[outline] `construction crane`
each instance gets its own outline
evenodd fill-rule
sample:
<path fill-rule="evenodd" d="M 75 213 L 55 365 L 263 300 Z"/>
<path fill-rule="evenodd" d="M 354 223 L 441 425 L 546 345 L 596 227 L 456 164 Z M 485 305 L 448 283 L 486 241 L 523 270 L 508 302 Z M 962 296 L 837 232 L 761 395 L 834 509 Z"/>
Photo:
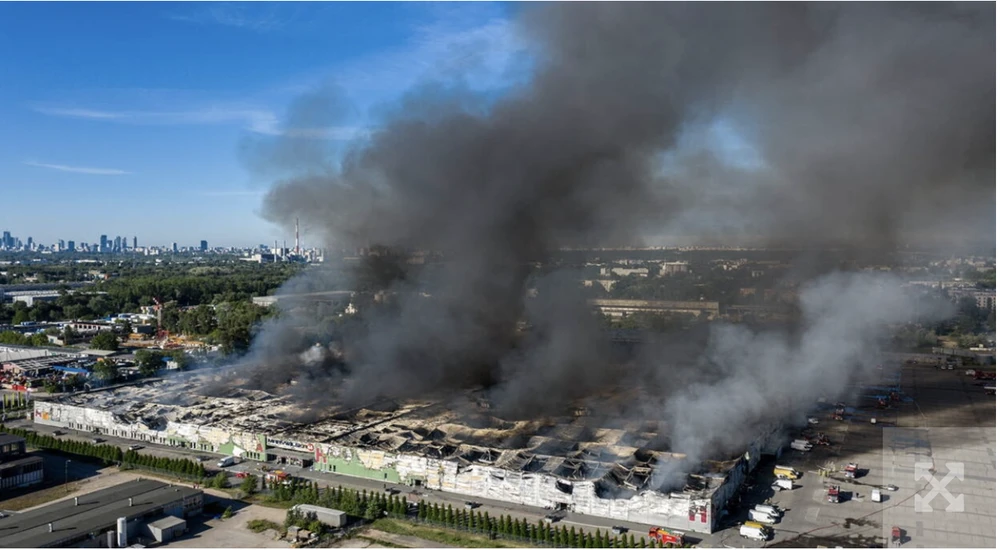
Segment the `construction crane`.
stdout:
<path fill-rule="evenodd" d="M 162 328 L 162 315 L 163 305 L 161 301 L 157 298 L 153 296 L 153 300 L 155 304 L 154 311 L 156 311 L 157 319 L 157 328 L 156 339 L 166 339 L 170 334 Z"/>

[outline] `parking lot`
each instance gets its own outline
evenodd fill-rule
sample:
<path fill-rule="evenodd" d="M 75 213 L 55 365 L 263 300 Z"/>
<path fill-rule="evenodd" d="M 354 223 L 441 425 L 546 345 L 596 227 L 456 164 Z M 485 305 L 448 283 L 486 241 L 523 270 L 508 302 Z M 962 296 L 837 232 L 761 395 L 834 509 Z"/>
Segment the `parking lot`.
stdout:
<path fill-rule="evenodd" d="M 995 399 L 961 369 L 940 371 L 937 367 L 906 364 L 898 372 L 903 398 L 886 409 L 878 409 L 873 391 L 861 390 L 858 399 L 845 403 L 847 412 L 842 422 L 817 413 L 818 424 L 812 428 L 829 436 L 830 446 L 817 446 L 807 452 L 787 450 L 777 461 L 803 472 L 794 490 L 775 493 L 769 486 L 774 477 L 767 463 L 760 468 L 750 503 L 769 501 L 786 510 L 767 546 L 842 546 L 847 547 L 891 545 L 891 528 L 899 527 L 902 547 L 995 547 L 995 472 L 996 464 Z M 740 539 L 732 528 L 721 535 L 720 541 L 729 546 L 759 547 L 765 544 Z M 841 487 L 841 503 L 827 503 L 827 487 L 833 484 Z M 842 472 L 847 463 L 857 463 L 860 471 L 856 479 L 847 479 Z M 881 490 L 881 502 L 872 502 L 872 489 L 891 485 L 898 487 L 896 491 Z M 831 476 L 820 475 L 820 468 L 831 468 Z"/>

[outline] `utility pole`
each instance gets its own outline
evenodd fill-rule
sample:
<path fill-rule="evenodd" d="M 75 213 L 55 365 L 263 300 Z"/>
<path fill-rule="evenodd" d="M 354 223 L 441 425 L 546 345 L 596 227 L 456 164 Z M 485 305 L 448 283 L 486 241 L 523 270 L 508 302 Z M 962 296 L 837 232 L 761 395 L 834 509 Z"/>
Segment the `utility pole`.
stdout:
<path fill-rule="evenodd" d="M 69 493 L 68 478 L 68 471 L 69 465 L 71 461 L 67 459 L 65 462 L 65 481 L 64 486 L 65 484 L 67 494 Z"/>

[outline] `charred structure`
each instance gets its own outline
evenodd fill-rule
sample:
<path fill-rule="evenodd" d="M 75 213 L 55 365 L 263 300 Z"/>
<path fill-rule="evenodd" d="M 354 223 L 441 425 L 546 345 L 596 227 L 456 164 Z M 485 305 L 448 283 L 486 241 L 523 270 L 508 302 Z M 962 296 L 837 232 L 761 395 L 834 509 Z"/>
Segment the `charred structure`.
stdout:
<path fill-rule="evenodd" d="M 669 422 L 637 421 L 602 415 L 605 400 L 626 399 L 620 395 L 606 395 L 589 407 L 580 407 L 540 420 L 504 420 L 482 409 L 483 397 L 471 394 L 447 401 L 386 401 L 355 409 L 331 409 L 308 423 L 299 420 L 296 402 L 258 391 L 236 390 L 207 399 L 196 392 L 203 380 L 193 378 L 184 382 L 166 382 L 92 392 L 36 404 L 36 423 L 103 433 L 146 442 L 191 448 L 257 460 L 276 461 L 326 472 L 411 485 L 517 503 L 706 532 L 712 532 L 727 503 L 763 452 L 774 452 L 778 439 L 763 431 L 746 451 L 701 462 L 674 488 L 653 473 L 660 466 L 686 458 L 671 449 Z"/>

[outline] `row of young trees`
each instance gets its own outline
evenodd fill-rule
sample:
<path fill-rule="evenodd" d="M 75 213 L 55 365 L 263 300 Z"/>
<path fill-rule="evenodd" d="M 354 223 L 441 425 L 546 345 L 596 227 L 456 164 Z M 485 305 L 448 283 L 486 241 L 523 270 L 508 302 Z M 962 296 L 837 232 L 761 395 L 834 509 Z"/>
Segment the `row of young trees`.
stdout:
<path fill-rule="evenodd" d="M 0 424 L 0 432 L 12 434 L 24 438 L 28 446 L 40 449 L 52 450 L 85 457 L 99 459 L 107 463 L 121 462 L 123 458 L 123 451 L 115 445 L 97 444 L 67 439 L 62 439 L 52 436 L 39 434 L 36 432 L 19 428 L 9 427 Z"/>
<path fill-rule="evenodd" d="M 264 500 L 285 505 L 310 504 L 340 510 L 351 516 L 372 520 L 386 516 L 417 520 L 442 526 L 511 539 L 535 545 L 580 548 L 629 548 L 662 547 L 662 543 L 648 543 L 645 537 L 623 534 L 615 537 L 608 531 L 587 532 L 574 528 L 554 527 L 541 522 L 530 524 L 525 518 L 516 519 L 509 515 L 494 517 L 487 512 L 455 509 L 450 505 L 442 505 L 420 501 L 416 508 L 416 518 L 411 517 L 409 503 L 403 496 L 339 487 L 321 489 L 318 483 L 292 477 L 288 482 L 273 481 L 264 483 L 268 493 Z M 318 531 L 306 515 L 289 513 L 285 526 L 296 525 L 314 531 Z M 258 485 L 257 478 L 248 478 L 241 489 L 249 495 Z"/>
<path fill-rule="evenodd" d="M 207 475 L 207 471 L 201 463 L 188 459 L 160 457 L 147 454 L 142 454 L 132 450 L 125 452 L 121 460 L 122 466 L 143 468 L 172 474 L 198 480 L 204 479 Z"/>
<path fill-rule="evenodd" d="M 28 446 L 35 448 L 56 451 L 100 460 L 107 464 L 117 463 L 127 467 L 147 469 L 194 479 L 204 479 L 207 474 L 203 464 L 187 459 L 159 457 L 132 451 L 123 452 L 121 448 L 110 444 L 98 444 L 55 437 L 20 428 L 8 427 L 0 424 L 0 433 L 7 433 L 24 438 Z"/>
<path fill-rule="evenodd" d="M 637 542 L 635 535 L 613 535 L 608 531 L 585 532 L 576 530 L 575 526 L 568 529 L 564 525 L 560 528 L 548 525 L 540 520 L 535 524 L 529 524 L 525 518 L 517 519 L 507 515 L 492 518 L 488 512 L 455 509 L 450 505 L 429 504 L 422 501 L 417 506 L 417 518 L 422 521 L 459 529 L 528 542 L 535 545 L 580 548 L 647 548 L 647 540 L 641 536 Z M 662 547 L 662 543 L 658 543 L 654 546 Z"/>

